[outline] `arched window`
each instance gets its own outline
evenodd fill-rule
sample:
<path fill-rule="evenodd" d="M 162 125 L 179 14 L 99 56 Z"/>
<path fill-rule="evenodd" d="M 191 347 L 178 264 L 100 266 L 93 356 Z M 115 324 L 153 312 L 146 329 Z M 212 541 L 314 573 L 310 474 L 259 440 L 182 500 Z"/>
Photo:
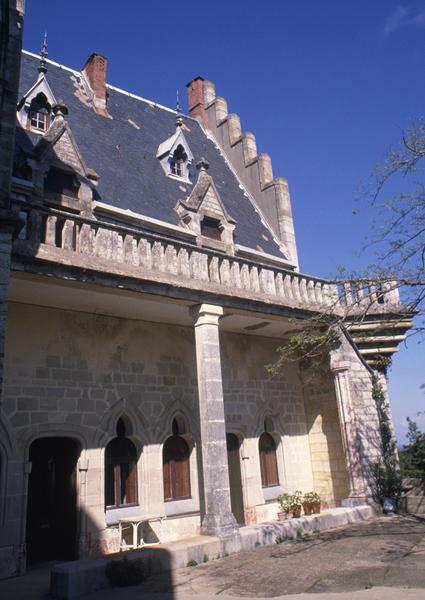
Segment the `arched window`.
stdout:
<path fill-rule="evenodd" d="M 185 177 L 186 173 L 185 172 L 185 164 L 188 157 L 183 147 L 180 143 L 174 152 L 172 157 L 170 160 L 170 173 L 179 177 Z"/>
<path fill-rule="evenodd" d="M 126 436 L 125 426 L 124 421 L 120 418 L 117 423 L 116 431 L 118 435 L 106 446 L 105 457 L 105 500 L 106 508 L 115 508 L 134 505 L 137 505 L 137 452 L 134 445 Z"/>
<path fill-rule="evenodd" d="M 44 94 L 40 93 L 32 101 L 29 109 L 28 120 L 28 124 L 31 129 L 38 131 L 44 132 L 48 129 L 50 122 L 50 107 Z"/>
<path fill-rule="evenodd" d="M 190 453 L 188 445 L 184 439 L 179 434 L 180 432 L 178 422 L 174 418 L 172 426 L 173 435 L 166 440 L 163 449 L 163 471 L 164 493 L 164 500 L 169 501 L 183 499 L 191 498 L 190 481 Z"/>
<path fill-rule="evenodd" d="M 279 485 L 277 462 L 276 455 L 276 445 L 272 436 L 269 433 L 265 432 L 259 437 L 259 448 L 260 462 L 262 486 L 267 487 Z"/>

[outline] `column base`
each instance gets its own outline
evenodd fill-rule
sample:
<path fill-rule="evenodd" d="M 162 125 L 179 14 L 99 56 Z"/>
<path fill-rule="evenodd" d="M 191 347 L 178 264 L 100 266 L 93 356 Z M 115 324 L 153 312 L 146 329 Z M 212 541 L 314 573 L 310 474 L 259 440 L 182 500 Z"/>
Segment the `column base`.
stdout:
<path fill-rule="evenodd" d="M 202 520 L 201 529 L 201 534 L 205 535 L 221 537 L 228 537 L 233 535 L 237 532 L 239 528 L 234 516 L 234 514 L 230 512 L 218 515 L 212 514 L 206 514 Z"/>

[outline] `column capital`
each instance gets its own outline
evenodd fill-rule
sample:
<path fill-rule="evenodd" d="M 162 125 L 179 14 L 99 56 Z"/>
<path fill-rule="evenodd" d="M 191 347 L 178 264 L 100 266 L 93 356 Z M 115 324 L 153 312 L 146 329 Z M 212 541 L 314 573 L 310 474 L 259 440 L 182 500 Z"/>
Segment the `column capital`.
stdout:
<path fill-rule="evenodd" d="M 192 306 L 189 310 L 190 314 L 194 322 L 195 327 L 202 325 L 209 324 L 214 325 L 218 325 L 220 317 L 224 316 L 223 315 L 223 307 L 217 305 L 209 304 L 200 304 Z"/>

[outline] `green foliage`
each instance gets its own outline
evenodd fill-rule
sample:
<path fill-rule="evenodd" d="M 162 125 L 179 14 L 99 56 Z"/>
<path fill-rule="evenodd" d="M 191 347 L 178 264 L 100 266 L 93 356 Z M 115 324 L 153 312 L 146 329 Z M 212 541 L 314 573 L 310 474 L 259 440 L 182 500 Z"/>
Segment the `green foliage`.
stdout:
<path fill-rule="evenodd" d="M 189 567 L 194 567 L 198 565 L 197 561 L 193 559 L 192 559 L 188 561 L 186 566 Z"/>
<path fill-rule="evenodd" d="M 290 509 L 293 511 L 297 509 L 295 508 L 302 507 L 303 497 L 303 493 L 299 490 L 295 490 L 293 494 L 289 497 L 290 505 Z"/>
<path fill-rule="evenodd" d="M 279 495 L 277 499 L 277 500 L 281 507 L 283 512 L 289 512 L 291 508 L 291 503 L 290 496 L 288 493 L 284 493 L 280 495 Z"/>
<path fill-rule="evenodd" d="M 415 477 L 425 479 L 425 433 L 420 431 L 416 422 L 407 417 L 408 427 L 408 431 L 407 436 L 408 442 L 400 452 L 401 473 L 405 477 Z"/>
<path fill-rule="evenodd" d="M 317 492 L 313 491 L 309 491 L 311 492 L 306 492 L 303 496 L 303 502 L 307 502 L 311 503 L 320 502 L 321 500 L 320 496 Z"/>
<path fill-rule="evenodd" d="M 278 545 L 282 544 L 284 542 L 284 538 L 281 536 L 277 536 L 275 539 L 275 543 Z"/>
<path fill-rule="evenodd" d="M 402 493 L 402 479 L 397 459 L 395 457 L 386 459 L 384 459 L 375 462 L 370 465 L 370 470 L 372 485 L 372 494 L 375 501 L 383 505 L 384 498 L 393 498 L 395 499 L 397 506 Z"/>
<path fill-rule="evenodd" d="M 209 558 L 207 554 L 205 553 L 203 557 L 203 563 L 207 563 L 209 560 Z"/>
<path fill-rule="evenodd" d="M 375 401 L 378 415 L 382 446 L 382 458 L 369 464 L 369 471 L 371 483 L 372 493 L 374 500 L 382 505 L 385 497 L 394 498 L 397 506 L 402 492 L 402 478 L 398 461 L 395 439 L 392 432 L 390 419 L 384 393 L 378 378 L 374 375 L 372 385 L 372 396 Z"/>
<path fill-rule="evenodd" d="M 105 574 L 111 586 L 116 587 L 122 587 L 136 585 L 142 582 L 145 578 L 145 568 L 142 560 L 140 559 L 129 560 L 125 555 L 122 560 L 112 560 L 106 565 Z"/>
<path fill-rule="evenodd" d="M 279 355 L 278 360 L 274 363 L 265 365 L 266 370 L 274 377 L 280 375 L 286 363 L 290 362 L 299 361 L 302 367 L 315 372 L 321 370 L 323 356 L 338 345 L 339 341 L 339 331 L 338 327 L 327 323 L 325 329 L 320 331 L 314 330 L 303 330 L 293 334 L 280 346 L 275 350 Z"/>

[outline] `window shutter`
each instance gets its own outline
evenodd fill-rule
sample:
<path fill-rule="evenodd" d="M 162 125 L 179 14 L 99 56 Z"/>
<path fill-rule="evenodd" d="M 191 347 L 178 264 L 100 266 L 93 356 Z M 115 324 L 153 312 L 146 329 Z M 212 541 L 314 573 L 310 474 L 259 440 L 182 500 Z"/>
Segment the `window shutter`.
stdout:
<path fill-rule="evenodd" d="M 277 464 L 276 453 L 276 445 L 271 435 L 265 432 L 260 436 L 259 443 L 260 464 L 262 485 L 264 487 L 274 486 L 279 484 Z"/>

